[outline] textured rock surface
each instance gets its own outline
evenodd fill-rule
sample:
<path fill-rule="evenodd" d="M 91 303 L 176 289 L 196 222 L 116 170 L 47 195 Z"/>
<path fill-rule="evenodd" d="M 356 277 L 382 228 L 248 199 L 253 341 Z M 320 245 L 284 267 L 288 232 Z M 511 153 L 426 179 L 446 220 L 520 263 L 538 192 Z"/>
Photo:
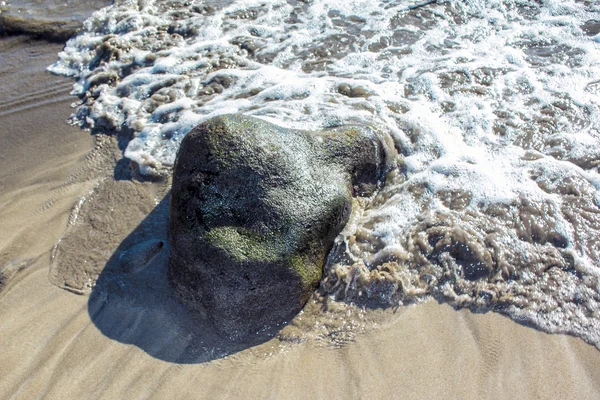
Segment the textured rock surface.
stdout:
<path fill-rule="evenodd" d="M 182 142 L 175 165 L 171 196 L 169 281 L 176 294 L 191 307 L 207 314 L 219 331 L 234 339 L 239 339 L 289 320 L 301 309 L 319 283 L 326 258 L 336 236 L 347 222 L 351 209 L 353 195 L 368 195 L 374 190 L 382 171 L 384 154 L 382 145 L 371 130 L 366 128 L 350 128 L 317 133 L 285 129 L 258 119 L 236 115 L 225 115 L 210 120 L 193 129 Z"/>

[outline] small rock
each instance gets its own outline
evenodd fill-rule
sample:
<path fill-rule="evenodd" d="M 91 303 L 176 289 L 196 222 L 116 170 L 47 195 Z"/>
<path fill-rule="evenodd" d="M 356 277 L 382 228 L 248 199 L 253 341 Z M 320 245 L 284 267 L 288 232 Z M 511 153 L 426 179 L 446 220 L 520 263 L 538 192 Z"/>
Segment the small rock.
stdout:
<path fill-rule="evenodd" d="M 326 259 L 336 237 L 350 216 L 353 195 L 366 196 L 374 192 L 384 166 L 384 147 L 371 129 L 354 127 L 318 133 L 286 129 L 259 119 L 237 115 L 226 115 L 214 118 L 196 127 L 183 140 L 175 164 L 171 196 L 169 238 L 171 245 L 168 275 L 171 286 L 180 299 L 192 308 L 209 317 L 220 332 L 233 339 L 241 339 L 289 321 L 304 305 L 318 285 Z"/>
<path fill-rule="evenodd" d="M 119 260 L 124 271 L 128 273 L 138 273 L 147 267 L 155 256 L 164 248 L 164 241 L 153 239 L 135 245 L 120 255 Z"/>

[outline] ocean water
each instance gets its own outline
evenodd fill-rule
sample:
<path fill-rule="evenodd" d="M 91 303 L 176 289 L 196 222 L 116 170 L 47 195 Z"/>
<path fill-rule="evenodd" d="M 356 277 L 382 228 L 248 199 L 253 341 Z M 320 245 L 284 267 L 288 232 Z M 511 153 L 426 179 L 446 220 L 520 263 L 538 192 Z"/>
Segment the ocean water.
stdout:
<path fill-rule="evenodd" d="M 86 1 L 76 0 L 0 0 L 0 36 L 23 34 L 53 42 L 63 43 L 78 32 L 84 20 L 88 18 L 93 12 L 112 3 L 111 0 L 90 0 Z"/>
<path fill-rule="evenodd" d="M 80 34 L 69 41 L 49 71 L 74 78 L 73 94 L 79 98 L 71 122 L 86 128 L 115 133 L 129 140 L 125 153 L 145 175 L 168 175 L 181 140 L 196 124 L 221 113 L 244 113 L 292 128 L 317 130 L 348 124 L 369 124 L 389 143 L 388 170 L 380 189 L 372 198 L 356 202 L 351 219 L 330 254 L 321 291 L 338 300 L 394 307 L 432 297 L 458 307 L 496 311 L 543 330 L 577 335 L 600 349 L 600 3 L 589 1 L 453 0 L 421 3 L 407 0 L 265 0 L 199 1 L 120 0 L 88 17 Z"/>
<path fill-rule="evenodd" d="M 76 22 L 80 23 L 91 15 L 95 11 L 111 3 L 109 0 L 89 0 L 85 1 L 77 0 L 58 0 L 54 1 L 42 0 L 0 0 L 0 16 L 3 15 L 17 16 L 26 19 L 31 20 Z"/>

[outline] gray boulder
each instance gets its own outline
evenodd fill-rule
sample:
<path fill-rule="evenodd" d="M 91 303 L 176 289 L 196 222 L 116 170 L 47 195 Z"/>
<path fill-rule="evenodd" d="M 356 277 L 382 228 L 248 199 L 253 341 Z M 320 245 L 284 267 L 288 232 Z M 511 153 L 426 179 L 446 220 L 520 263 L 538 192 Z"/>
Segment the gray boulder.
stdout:
<path fill-rule="evenodd" d="M 232 339 L 242 339 L 291 319 L 304 305 L 318 285 L 326 259 L 336 236 L 347 222 L 351 209 L 353 195 L 364 196 L 373 192 L 382 173 L 384 154 L 383 146 L 371 129 L 353 127 L 318 133 L 286 129 L 259 119 L 238 115 L 227 115 L 214 118 L 196 127 L 183 140 L 175 162 L 170 207 L 170 254 L 168 276 L 171 287 L 182 301 L 210 318 L 218 330 Z"/>

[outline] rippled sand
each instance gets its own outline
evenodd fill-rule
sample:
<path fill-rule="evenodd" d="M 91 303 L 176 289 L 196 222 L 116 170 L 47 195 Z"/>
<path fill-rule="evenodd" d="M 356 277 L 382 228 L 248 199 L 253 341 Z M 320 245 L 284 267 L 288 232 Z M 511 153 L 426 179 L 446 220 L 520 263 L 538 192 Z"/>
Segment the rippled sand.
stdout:
<path fill-rule="evenodd" d="M 201 350 L 209 361 L 180 363 L 168 360 L 182 335 L 181 324 L 188 323 L 204 333 L 203 339 L 210 339 L 209 330 L 179 314 L 170 324 L 150 324 L 158 311 L 148 308 L 154 299 L 138 300 L 139 310 L 106 307 L 95 311 L 89 296 L 73 294 L 50 283 L 48 277 L 53 247 L 69 228 L 80 200 L 100 185 L 108 185 L 116 194 L 143 193 L 154 196 L 159 187 L 114 180 L 114 141 L 101 135 L 94 139 L 65 122 L 70 113 L 68 93 L 70 82 L 43 72 L 61 46 L 15 38 L 0 39 L 0 191 L 0 266 L 2 273 L 0 299 L 0 398 L 108 398 L 504 398 L 591 399 L 600 397 L 600 351 L 578 339 L 562 335 L 550 335 L 517 324 L 495 313 L 477 314 L 433 302 L 400 308 L 395 313 L 374 311 L 351 314 L 345 322 L 370 321 L 346 332 L 356 332 L 339 342 L 317 338 L 301 341 L 287 340 L 286 334 L 251 348 L 234 348 L 215 338 L 213 342 L 204 340 Z M 127 237 L 144 216 L 143 212 L 115 233 L 116 237 Z M 311 327 L 323 317 L 318 307 L 309 308 L 303 316 Z M 98 245 L 111 255 L 122 242 L 114 238 Z M 298 320 L 283 333 L 303 328 Z M 110 225 L 109 208 L 99 220 Z M 128 295 L 125 291 L 111 304 Z M 227 358 L 221 353 L 232 352 Z"/>

